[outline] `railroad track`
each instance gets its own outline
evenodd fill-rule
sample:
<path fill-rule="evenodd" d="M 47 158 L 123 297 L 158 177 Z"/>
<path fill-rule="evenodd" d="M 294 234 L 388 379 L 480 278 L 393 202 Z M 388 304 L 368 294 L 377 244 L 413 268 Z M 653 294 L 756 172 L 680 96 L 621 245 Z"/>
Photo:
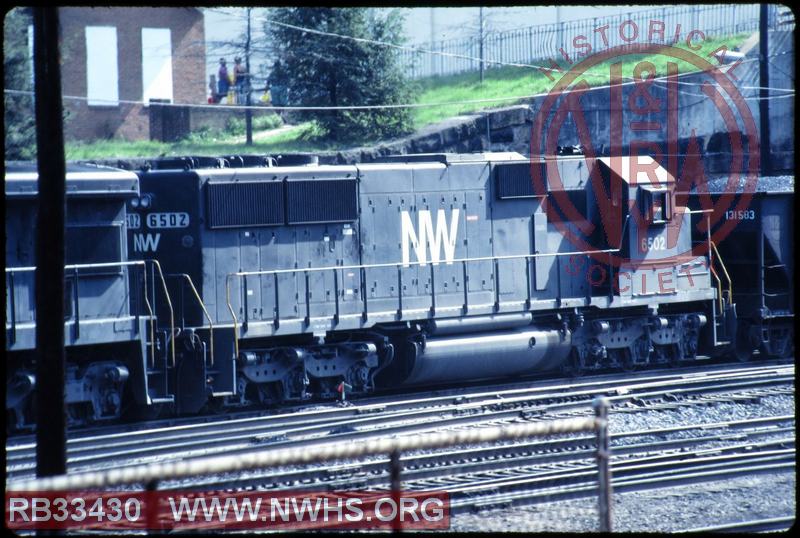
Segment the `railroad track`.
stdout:
<path fill-rule="evenodd" d="M 300 421 L 311 415 L 324 415 L 329 418 L 342 418 L 376 411 L 405 408 L 410 409 L 432 406 L 437 404 L 448 405 L 455 398 L 465 400 L 540 390 L 557 392 L 595 386 L 602 390 L 604 385 L 619 386 L 621 376 L 619 372 L 566 380 L 562 378 L 534 378 L 511 382 L 498 382 L 490 384 L 473 382 L 462 385 L 457 388 L 431 388 L 423 390 L 412 388 L 413 392 L 402 392 L 397 389 L 386 391 L 374 396 L 362 397 L 343 406 L 335 402 L 310 402 L 297 406 L 283 406 L 274 410 L 256 410 L 250 409 L 232 412 L 107 425 L 97 425 L 72 428 L 67 432 L 71 443 L 96 437 L 130 434 L 141 435 L 149 432 L 190 430 L 201 431 L 205 428 L 212 432 L 221 423 L 246 423 L 263 419 L 268 412 L 271 421 L 280 422 L 295 417 Z M 710 359 L 701 363 L 674 368 L 657 369 L 623 373 L 629 382 L 665 381 L 671 378 L 680 379 L 686 376 L 701 376 L 710 373 L 762 371 L 766 368 L 793 365 L 793 360 L 765 360 L 750 364 L 722 363 Z M 7 446 L 30 445 L 36 440 L 34 434 L 16 434 L 9 437 Z"/>
<path fill-rule="evenodd" d="M 409 455 L 402 457 L 403 477 L 407 489 L 449 489 L 454 486 L 441 477 L 450 473 L 463 481 L 463 477 L 478 476 L 478 481 L 484 480 L 489 473 L 496 476 L 540 473 L 566 467 L 593 468 L 596 449 L 594 436 L 581 435 L 573 437 L 511 443 L 488 447 L 457 448 L 429 453 Z M 685 455 L 689 450 L 726 453 L 737 450 L 753 450 L 769 445 L 786 447 L 794 444 L 794 415 L 623 432 L 610 435 L 614 462 L 628 462 L 647 456 L 653 461 Z M 338 488 L 364 489 L 389 487 L 389 458 L 382 457 L 360 462 L 328 465 L 324 468 L 303 468 L 251 473 L 247 476 L 205 479 L 161 484 L 160 490 L 195 488 L 218 490 L 255 488 L 261 490 L 310 488 L 334 490 Z M 728 442 L 730 446 L 702 448 L 717 442 Z"/>
<path fill-rule="evenodd" d="M 344 408 L 334 407 L 275 415 L 118 432 L 73 436 L 68 442 L 68 463 L 71 472 L 222 453 L 231 454 L 266 447 L 306 446 L 314 443 L 393 435 L 405 435 L 427 431 L 587 414 L 592 399 L 599 394 L 607 395 L 614 411 L 629 412 L 755 398 L 781 392 L 793 393 L 794 367 L 788 363 L 777 365 L 715 367 L 690 373 L 646 374 L 624 380 L 617 376 L 613 379 L 586 380 L 569 384 L 543 383 L 533 387 L 427 396 L 359 404 Z M 11 440 L 7 446 L 7 474 L 12 480 L 32 476 L 35 463 L 34 444 L 23 440 Z"/>
<path fill-rule="evenodd" d="M 678 532 L 704 533 L 713 532 L 751 533 L 758 532 L 767 532 L 782 531 L 790 529 L 797 519 L 793 516 L 789 516 L 739 522 L 716 526 L 696 528 Z"/>

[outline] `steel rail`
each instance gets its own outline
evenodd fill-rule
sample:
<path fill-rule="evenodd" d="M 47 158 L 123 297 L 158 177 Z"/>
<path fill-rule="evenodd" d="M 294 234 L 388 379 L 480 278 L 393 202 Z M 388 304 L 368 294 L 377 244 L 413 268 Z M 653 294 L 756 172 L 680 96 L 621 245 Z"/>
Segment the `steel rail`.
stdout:
<path fill-rule="evenodd" d="M 204 455 L 218 451 L 248 451 L 256 443 L 270 442 L 274 445 L 293 445 L 320 441 L 320 435 L 327 434 L 324 438 L 341 437 L 347 438 L 368 437 L 380 434 L 429 431 L 434 426 L 484 423 L 490 420 L 516 418 L 522 413 L 518 403 L 528 406 L 545 405 L 549 413 L 559 410 L 584 409 L 590 399 L 598 394 L 598 389 L 588 388 L 568 394 L 541 394 L 537 396 L 527 395 L 450 405 L 448 411 L 450 417 L 444 418 L 440 407 L 427 408 L 411 411 L 401 407 L 395 411 L 346 417 L 336 422 L 322 416 L 318 421 L 303 416 L 295 423 L 273 425 L 266 416 L 260 429 L 251 423 L 242 428 L 210 431 L 203 436 L 173 436 L 161 441 L 156 440 L 149 448 L 143 440 L 132 439 L 121 442 L 117 435 L 104 445 L 70 451 L 70 462 L 74 464 L 108 460 L 134 454 L 138 457 L 148 454 Z M 621 393 L 608 398 L 610 402 L 624 402 L 636 398 L 661 397 L 665 393 L 703 393 L 709 390 L 722 391 L 739 388 L 773 384 L 775 380 L 769 377 L 759 379 L 751 373 L 743 376 L 739 382 L 722 383 L 727 377 L 703 377 L 680 381 L 678 385 L 692 388 L 676 389 L 676 384 L 643 383 L 636 385 L 629 385 L 623 390 L 604 390 L 604 394 Z M 7 470 L 15 475 L 25 470 L 25 462 L 30 459 L 29 451 L 32 445 L 27 445 L 23 451 L 8 450 L 7 463 L 15 466 Z M 651 389 L 655 386 L 662 389 L 639 393 L 635 390 Z M 585 400 L 574 400 L 578 396 L 583 396 Z M 783 381 L 787 382 L 794 378 L 786 377 Z M 553 402 L 565 398 L 566 402 Z"/>
<path fill-rule="evenodd" d="M 132 465 L 120 462 L 120 458 L 135 458 L 139 460 L 146 455 L 151 458 L 161 455 L 176 457 L 205 457 L 217 454 L 248 454 L 257 444 L 268 443 L 275 448 L 307 447 L 338 440 L 372 439 L 392 434 L 424 434 L 443 427 L 468 426 L 477 426 L 502 420 L 517 419 L 522 415 L 520 409 L 515 406 L 509 408 L 493 409 L 498 403 L 470 407 L 472 412 L 461 409 L 454 409 L 449 417 L 443 417 L 441 410 L 437 409 L 411 413 L 400 411 L 387 416 L 381 415 L 345 420 L 335 423 L 302 426 L 275 431 L 269 435 L 256 432 L 224 436 L 222 432 L 201 443 L 195 440 L 162 444 L 148 448 L 134 442 L 129 449 L 120 450 L 112 444 L 101 450 L 84 450 L 84 456 L 71 454 L 69 460 L 71 465 L 96 465 L 100 462 L 107 462 L 119 467 Z M 18 476 L 30 468 L 30 455 L 22 455 L 18 458 L 8 458 L 7 462 L 14 466 L 7 469 L 8 476 Z M 584 400 L 544 404 L 550 413 L 555 409 L 566 410 L 585 410 L 588 402 Z M 608 398 L 609 402 L 621 403 L 629 400 L 633 395 Z M 653 393 L 656 398 L 674 390 L 667 388 L 667 390 Z M 703 405 L 707 401 L 697 402 L 687 402 L 682 405 Z M 636 409 L 638 411 L 658 410 L 652 407 Z M 711 386 L 719 388 L 718 383 L 712 382 Z"/>
<path fill-rule="evenodd" d="M 642 396 L 660 396 L 667 392 L 678 394 L 678 387 L 691 387 L 694 392 L 704 391 L 708 388 L 719 389 L 738 388 L 743 383 L 748 385 L 769 384 L 788 381 L 793 373 L 793 367 L 789 366 L 783 370 L 774 368 L 733 370 L 714 375 L 672 376 L 649 378 L 620 386 L 618 379 L 600 383 L 594 382 L 553 387 L 548 386 L 502 391 L 483 392 L 457 398 L 450 396 L 418 399 L 395 402 L 391 405 L 366 406 L 349 408 L 336 408 L 265 417 L 252 417 L 235 421 L 227 419 L 210 425 L 202 424 L 193 424 L 167 429 L 168 434 L 198 429 L 207 430 L 209 434 L 218 434 L 217 426 L 228 426 L 234 423 L 245 426 L 239 431 L 248 432 L 248 438 L 253 438 L 257 432 L 256 422 L 268 423 L 268 431 L 294 426 L 308 427 L 318 423 L 329 429 L 341 425 L 352 425 L 354 421 L 385 420 L 392 417 L 407 418 L 414 414 L 440 413 L 443 405 L 451 412 L 461 412 L 486 407 L 511 406 L 521 403 L 525 404 L 546 403 L 552 408 L 576 403 L 573 398 L 580 396 L 587 398 L 578 404 L 582 405 L 599 392 L 608 395 L 613 401 L 629 399 Z M 125 432 L 72 440 L 75 443 L 109 440 L 110 446 L 119 447 L 121 440 L 137 436 L 148 437 L 158 434 L 158 430 L 145 429 L 138 432 Z M 7 447 L 8 453 L 33 448 L 33 443 Z M 343 415 L 344 422 L 338 423 L 331 421 L 332 415 Z M 734 381 L 733 385 L 720 385 L 725 381 Z M 661 389 L 642 393 L 636 393 L 646 389 Z M 567 398 L 569 401 L 562 403 L 553 401 Z M 140 447 L 141 440 L 130 440 Z"/>
<path fill-rule="evenodd" d="M 728 479 L 737 477 L 780 472 L 794 472 L 796 466 L 794 461 L 779 462 L 767 462 L 753 466 L 749 462 L 738 468 L 718 469 L 707 471 L 690 470 L 672 476 L 646 477 L 624 481 L 611 478 L 615 493 L 621 493 L 654 489 Z M 451 499 L 450 503 L 451 513 L 456 513 L 466 509 L 517 506 L 572 499 L 592 497 L 596 495 L 597 485 L 587 480 L 583 484 L 575 486 L 563 486 L 547 490 L 539 488 L 492 494 L 480 497 Z"/>
<path fill-rule="evenodd" d="M 80 489 L 118 485 L 144 484 L 155 481 L 201 475 L 244 471 L 250 469 L 280 466 L 303 463 L 319 462 L 412 450 L 441 448 L 447 446 L 494 442 L 532 436 L 591 431 L 607 426 L 593 417 L 475 429 L 452 432 L 440 432 L 390 439 L 382 438 L 359 443 L 346 442 L 308 447 L 304 450 L 289 449 L 256 451 L 240 455 L 211 457 L 104 471 L 65 475 L 40 479 L 7 483 L 6 491 L 47 491 Z"/>
<path fill-rule="evenodd" d="M 431 454 L 408 455 L 403 458 L 403 475 L 406 481 L 441 477 L 442 471 L 455 466 L 459 474 L 482 472 L 567 461 L 588 461 L 594 458 L 596 438 L 591 436 L 575 438 L 529 442 L 485 448 L 459 449 Z M 380 459 L 365 462 L 349 463 L 323 469 L 286 470 L 255 476 L 205 480 L 187 485 L 183 483 L 161 488 L 167 491 L 189 487 L 225 489 L 285 484 L 315 487 L 314 481 L 325 487 L 371 487 L 386 483 L 388 459 Z M 784 416 L 717 424 L 721 429 L 726 428 L 737 433 L 622 444 L 618 442 L 625 438 L 662 436 L 666 433 L 705 431 L 712 429 L 710 424 L 704 424 L 610 434 L 615 461 L 656 450 L 666 453 L 712 442 L 758 438 L 772 436 L 794 434 L 794 427 L 764 428 L 764 424 L 782 424 L 795 421 L 793 416 Z M 771 445 L 794 444 L 794 437 L 770 441 Z M 732 450 L 729 445 L 715 449 L 719 451 Z M 751 443 L 737 446 L 756 446 Z"/>
<path fill-rule="evenodd" d="M 748 533 L 777 531 L 790 529 L 796 521 L 796 515 L 780 517 L 743 521 L 713 526 L 694 528 L 675 532 L 703 533 L 718 532 L 725 532 Z"/>
<path fill-rule="evenodd" d="M 259 422 L 267 420 L 272 424 L 300 423 L 307 424 L 317 417 L 325 420 L 387 412 L 394 408 L 406 410 L 473 402 L 480 398 L 487 399 L 487 403 L 494 403 L 511 396 L 552 392 L 551 396 L 582 390 L 584 395 L 594 391 L 605 391 L 609 394 L 620 394 L 640 388 L 645 384 L 652 386 L 674 382 L 686 383 L 695 380 L 723 379 L 748 375 L 778 375 L 782 373 L 792 374 L 794 366 L 791 362 L 745 367 L 736 365 L 715 365 L 712 371 L 705 364 L 702 368 L 694 366 L 683 372 L 674 369 L 637 372 L 622 381 L 617 374 L 598 375 L 595 379 L 561 384 L 561 379 L 549 380 L 536 380 L 532 387 L 526 382 L 496 387 L 478 386 L 479 392 L 466 392 L 462 389 L 449 390 L 444 393 L 436 391 L 434 396 L 411 394 L 365 398 L 356 404 L 345 407 L 338 406 L 328 406 L 321 409 L 289 408 L 282 413 L 265 417 L 261 414 L 241 417 L 225 415 L 211 418 L 211 422 L 193 419 L 188 423 L 175 424 L 176 420 L 167 420 L 164 427 L 148 427 L 137 430 L 115 426 L 98 428 L 96 432 L 91 430 L 77 430 L 85 437 L 74 437 L 68 442 L 76 446 L 90 442 L 105 440 L 116 443 L 138 437 L 149 438 L 161 434 L 171 435 L 186 432 L 216 432 L 219 426 L 241 425 L 248 428 Z M 6 444 L 7 453 L 34 448 L 32 435 L 8 438 L 17 444 Z"/>
<path fill-rule="evenodd" d="M 491 398 L 498 399 L 517 394 L 534 394 L 546 391 L 557 393 L 593 387 L 598 391 L 613 390 L 620 394 L 630 387 L 637 388 L 637 384 L 707 378 L 710 374 L 715 377 L 769 374 L 777 375 L 785 368 L 787 373 L 792 373 L 794 367 L 792 362 L 782 361 L 771 361 L 761 365 L 743 367 L 737 364 L 693 365 L 687 368 L 646 370 L 628 374 L 622 386 L 619 374 L 603 374 L 564 384 L 562 379 L 534 379 L 518 382 L 451 389 L 406 393 L 398 395 L 384 394 L 366 397 L 351 405 L 344 407 L 326 402 L 318 404 L 325 407 L 308 410 L 307 406 L 282 408 L 281 413 L 267 417 L 271 423 L 282 423 L 286 421 L 313 421 L 316 416 L 328 418 L 348 417 L 388 411 L 392 408 L 410 409 L 431 406 L 448 406 L 481 398 Z M 185 419 L 181 418 L 147 422 L 140 430 L 137 424 L 105 426 L 72 430 L 85 436 L 70 438 L 69 443 L 76 446 L 89 442 L 100 440 L 116 441 L 130 439 L 138 436 L 147 437 L 170 432 L 175 433 L 206 430 L 214 431 L 221 425 L 241 425 L 245 426 L 265 420 L 262 412 L 247 410 L 241 412 Z M 29 435 L 18 435 L 7 439 L 6 449 L 9 453 L 34 447 L 33 437 Z M 468 392 L 473 389 L 479 392 Z"/>

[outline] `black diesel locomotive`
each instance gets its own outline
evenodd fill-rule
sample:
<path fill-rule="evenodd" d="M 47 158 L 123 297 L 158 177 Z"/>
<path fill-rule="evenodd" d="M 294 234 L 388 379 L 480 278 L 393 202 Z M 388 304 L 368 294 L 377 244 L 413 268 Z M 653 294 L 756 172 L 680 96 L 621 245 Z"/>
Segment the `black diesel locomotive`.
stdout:
<path fill-rule="evenodd" d="M 514 152 L 461 155 L 421 155 L 389 157 L 383 163 L 320 166 L 313 157 L 256 158 L 252 157 L 162 159 L 138 174 L 94 167 L 92 177 L 125 178 L 126 189 L 110 184 L 82 193 L 79 172 L 71 172 L 68 220 L 91 214 L 74 246 L 69 233 L 67 278 L 74 280 L 67 319 L 70 402 L 75 418 L 101 419 L 137 409 L 167 406 L 179 413 L 194 413 L 208 406 L 248 406 L 333 397 L 341 390 L 362 394 L 380 387 L 442 384 L 564 369 L 571 372 L 677 362 L 734 351 L 743 360 L 759 349 L 763 355 L 789 355 L 793 350 L 793 309 L 792 178 L 772 182 L 780 188 L 758 188 L 747 214 L 727 213 L 716 223 L 698 195 L 676 192 L 675 180 L 655 162 L 656 180 L 616 173 L 608 157 L 588 162 L 582 155 L 541 158 L 537 164 Z M 8 187 L 20 181 L 9 168 L 6 178 L 7 231 L 7 336 L 11 360 L 8 409 L 14 413 L 14 424 L 25 425 L 34 382 L 30 340 L 21 336 L 34 325 L 32 282 L 20 276 L 31 267 L 32 238 L 23 221 L 32 219 L 32 205 Z M 742 221 L 719 245 L 713 244 L 713 233 L 727 218 Z M 697 224 L 705 218 L 712 233 Z M 597 193 L 609 193 L 608 204 Z"/>
<path fill-rule="evenodd" d="M 158 375 L 149 373 L 157 353 L 155 342 L 149 336 L 158 333 L 154 307 L 166 297 L 166 287 L 152 277 L 159 274 L 157 261 L 132 261 L 127 258 L 126 206 L 139 202 L 139 182 L 135 173 L 109 168 L 71 165 L 67 175 L 67 210 L 65 236 L 66 265 L 65 272 L 65 339 L 67 366 L 65 396 L 71 422 L 119 418 L 125 400 L 128 405 L 145 407 L 158 403 L 159 399 L 147 386 L 157 381 Z M 36 321 L 34 290 L 37 173 L 35 165 L 6 163 L 5 190 L 6 368 L 7 373 L 6 404 L 8 425 L 13 429 L 24 428 L 33 422 L 31 402 L 36 383 L 34 361 Z"/>

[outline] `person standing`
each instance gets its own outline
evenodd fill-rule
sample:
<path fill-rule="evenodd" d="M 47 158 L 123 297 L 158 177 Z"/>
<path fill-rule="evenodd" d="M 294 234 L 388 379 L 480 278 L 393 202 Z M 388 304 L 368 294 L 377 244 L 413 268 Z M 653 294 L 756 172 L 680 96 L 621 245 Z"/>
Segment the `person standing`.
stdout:
<path fill-rule="evenodd" d="M 208 100 L 209 104 L 214 104 L 218 102 L 218 90 L 217 83 L 214 73 L 209 76 L 209 88 L 210 92 Z"/>
<path fill-rule="evenodd" d="M 246 90 L 248 73 L 240 57 L 235 57 L 235 63 L 233 71 L 234 77 L 234 81 L 236 92 L 236 98 L 237 104 L 246 104 Z"/>
<path fill-rule="evenodd" d="M 279 59 L 274 64 L 267 83 L 270 91 L 272 103 L 275 106 L 286 106 L 288 103 L 287 75 Z"/>
<path fill-rule="evenodd" d="M 220 64 L 217 76 L 218 86 L 218 93 L 217 102 L 219 102 L 228 94 L 230 85 L 229 80 L 229 76 L 226 64 L 225 58 L 221 58 L 219 62 Z"/>

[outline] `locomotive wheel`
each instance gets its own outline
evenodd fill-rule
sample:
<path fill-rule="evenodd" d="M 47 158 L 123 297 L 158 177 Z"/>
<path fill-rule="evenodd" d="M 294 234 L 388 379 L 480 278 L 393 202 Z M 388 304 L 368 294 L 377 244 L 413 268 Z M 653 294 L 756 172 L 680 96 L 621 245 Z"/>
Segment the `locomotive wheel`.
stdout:
<path fill-rule="evenodd" d="M 753 341 L 753 336 L 750 323 L 743 323 L 738 326 L 734 351 L 734 355 L 739 362 L 747 362 L 752 359 L 755 351 L 758 347 L 758 343 Z"/>
<path fill-rule="evenodd" d="M 681 367 L 684 359 L 683 355 L 683 351 L 680 345 L 671 346 L 668 357 L 668 365 L 673 368 Z"/>
<path fill-rule="evenodd" d="M 573 348 L 568 359 L 561 367 L 561 371 L 563 375 L 574 378 L 582 376 L 584 372 L 584 368 L 581 362 L 578 351 Z"/>
<path fill-rule="evenodd" d="M 130 409 L 123 413 L 123 419 L 134 422 L 151 421 L 157 420 L 161 418 L 165 418 L 173 414 L 172 404 L 168 404 L 154 404 L 147 406 L 137 406 Z"/>
<path fill-rule="evenodd" d="M 628 349 L 624 349 L 621 353 L 622 354 L 621 367 L 624 372 L 634 372 L 637 368 L 637 366 L 633 359 L 632 353 Z"/>

